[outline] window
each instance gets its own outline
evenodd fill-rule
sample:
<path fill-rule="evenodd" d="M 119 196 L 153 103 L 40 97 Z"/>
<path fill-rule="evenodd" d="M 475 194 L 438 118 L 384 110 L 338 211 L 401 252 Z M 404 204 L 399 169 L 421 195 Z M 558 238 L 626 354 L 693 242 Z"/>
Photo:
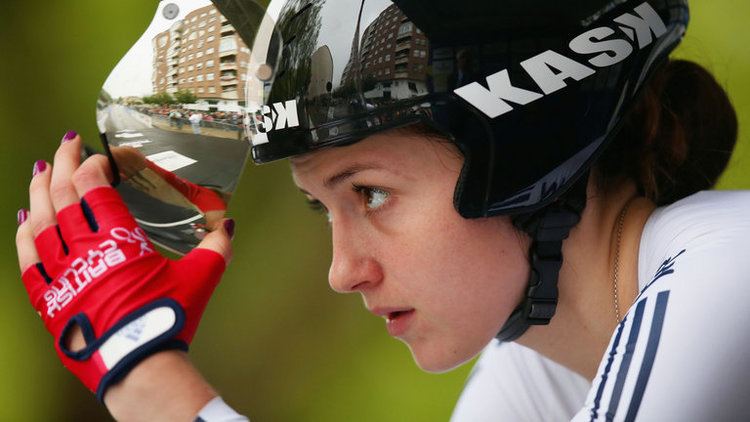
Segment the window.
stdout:
<path fill-rule="evenodd" d="M 388 54 L 385 56 L 385 60 L 386 62 L 391 60 L 391 56 L 392 55 Z"/>
<path fill-rule="evenodd" d="M 410 34 L 413 30 L 413 23 L 411 22 L 406 22 L 401 25 L 399 29 L 398 34 L 400 37 L 401 35 Z"/>
<path fill-rule="evenodd" d="M 188 79 L 188 83 L 190 83 L 194 82 L 194 77 L 189 77 Z"/>
<path fill-rule="evenodd" d="M 214 48 L 208 48 L 206 51 L 206 55 L 214 54 L 215 50 Z"/>
<path fill-rule="evenodd" d="M 202 87 L 198 88 L 198 93 L 204 93 L 204 89 L 205 88 Z"/>
<path fill-rule="evenodd" d="M 210 34 L 210 32 L 214 32 L 216 30 L 216 26 L 210 26 L 207 30 Z"/>
<path fill-rule="evenodd" d="M 194 58 L 194 54 L 190 54 L 189 56 L 188 54 L 188 61 L 192 61 Z"/>
<path fill-rule="evenodd" d="M 202 58 L 204 54 L 203 52 L 197 52 L 196 54 L 196 58 Z"/>
<path fill-rule="evenodd" d="M 194 66 L 193 65 L 189 65 L 191 66 L 188 66 L 188 72 L 192 72 L 194 70 Z"/>
<path fill-rule="evenodd" d="M 197 18 L 197 16 L 195 16 L 189 21 L 192 23 L 196 22 Z"/>
<path fill-rule="evenodd" d="M 420 50 L 420 56 L 421 58 L 425 58 L 426 56 L 426 51 L 424 50 Z"/>
<path fill-rule="evenodd" d="M 390 68 L 386 68 L 385 71 L 385 75 L 389 75 L 391 72 Z"/>
<path fill-rule="evenodd" d="M 215 77 L 215 74 L 213 73 L 210 73 L 206 74 L 206 80 L 209 81 L 213 81 Z"/>
<path fill-rule="evenodd" d="M 220 44 L 219 50 L 220 52 L 224 52 L 234 50 L 236 50 L 237 46 L 237 45 L 236 41 L 234 37 L 225 37 L 221 39 Z"/>
<path fill-rule="evenodd" d="M 195 40 L 198 37 L 198 33 L 196 32 L 192 32 L 188 38 L 189 41 Z"/>
<path fill-rule="evenodd" d="M 203 66 L 203 64 L 202 63 L 198 63 L 196 66 L 196 70 L 202 70 Z"/>
<path fill-rule="evenodd" d="M 214 93 L 216 92 L 215 87 L 209 87 L 208 90 L 209 93 Z"/>
<path fill-rule="evenodd" d="M 198 75 L 196 78 L 196 79 L 198 82 L 202 82 L 204 80 L 204 76 L 202 75 Z"/>
<path fill-rule="evenodd" d="M 185 72 L 185 68 L 184 67 L 180 67 L 178 71 L 178 73 L 183 73 Z"/>
<path fill-rule="evenodd" d="M 206 25 L 206 21 L 201 21 L 198 25 L 199 28 L 204 28 Z"/>
<path fill-rule="evenodd" d="M 168 40 L 167 36 L 163 36 L 159 38 L 158 43 L 160 48 L 164 48 L 166 45 Z"/>
<path fill-rule="evenodd" d="M 186 59 L 185 57 L 181 57 L 179 61 L 179 63 L 185 63 Z"/>
<path fill-rule="evenodd" d="M 181 78 L 180 80 L 179 78 L 179 83 L 182 84 L 186 83 L 185 82 L 185 78 Z"/>
<path fill-rule="evenodd" d="M 165 80 L 164 78 L 161 78 L 159 84 L 164 84 Z"/>
<path fill-rule="evenodd" d="M 208 67 L 213 67 L 214 65 L 214 60 L 210 60 L 206 61 L 205 65 L 208 69 Z"/>
<path fill-rule="evenodd" d="M 389 33 L 387 38 L 389 39 L 393 38 L 393 33 Z"/>
<path fill-rule="evenodd" d="M 209 12 L 210 15 L 213 15 L 217 13 L 216 9 L 211 9 Z M 214 19 L 216 18 L 211 18 Z"/>
<path fill-rule="evenodd" d="M 215 40 L 215 36 L 211 35 L 213 36 L 209 36 L 206 41 L 209 42 L 213 42 Z"/>
<path fill-rule="evenodd" d="M 420 55 L 420 50 L 414 50 L 413 55 L 415 57 L 419 57 Z"/>

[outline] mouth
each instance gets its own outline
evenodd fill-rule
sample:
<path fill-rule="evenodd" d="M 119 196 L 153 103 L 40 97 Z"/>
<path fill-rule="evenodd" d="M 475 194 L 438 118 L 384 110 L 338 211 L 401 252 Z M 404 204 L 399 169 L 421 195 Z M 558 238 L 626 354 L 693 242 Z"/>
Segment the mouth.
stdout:
<path fill-rule="evenodd" d="M 388 323 L 389 323 L 404 315 L 414 312 L 414 311 L 415 310 L 412 309 L 408 310 L 403 310 L 390 312 L 385 315 L 386 321 Z"/>
<path fill-rule="evenodd" d="M 389 334 L 394 337 L 399 337 L 406 333 L 410 327 L 415 315 L 415 309 L 411 308 L 387 309 L 382 308 L 378 309 L 373 309 L 372 312 L 379 316 L 384 317 L 386 321 L 386 328 Z"/>

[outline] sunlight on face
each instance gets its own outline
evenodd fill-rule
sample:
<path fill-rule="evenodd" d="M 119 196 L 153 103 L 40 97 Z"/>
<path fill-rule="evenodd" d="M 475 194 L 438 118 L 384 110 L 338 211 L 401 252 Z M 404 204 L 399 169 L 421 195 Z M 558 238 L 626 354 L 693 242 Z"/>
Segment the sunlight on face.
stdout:
<path fill-rule="evenodd" d="M 508 218 L 463 219 L 453 207 L 453 192 L 464 160 L 452 146 L 399 130 L 372 136 L 356 144 L 322 150 L 292 160 L 293 175 L 296 183 L 312 203 L 328 213 L 332 234 L 333 255 L 328 282 L 339 293 L 360 292 L 369 311 L 386 319 L 388 332 L 409 345 L 416 362 L 422 369 L 435 372 L 448 370 L 472 358 L 493 338 L 521 298 L 529 272 L 526 256 L 528 248 L 517 234 Z"/>

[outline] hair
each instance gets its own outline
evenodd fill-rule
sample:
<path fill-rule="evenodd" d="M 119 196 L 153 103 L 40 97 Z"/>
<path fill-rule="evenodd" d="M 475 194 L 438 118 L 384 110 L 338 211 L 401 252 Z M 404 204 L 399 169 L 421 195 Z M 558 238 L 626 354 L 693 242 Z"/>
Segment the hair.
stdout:
<path fill-rule="evenodd" d="M 669 204 L 696 192 L 713 187 L 727 166 L 736 143 L 738 126 L 736 114 L 727 94 L 710 72 L 694 62 L 683 60 L 670 60 L 659 67 L 644 87 L 637 102 L 627 115 L 620 130 L 594 166 L 599 188 L 605 192 L 614 188 L 616 184 L 626 178 L 634 180 L 640 193 L 659 205 Z"/>

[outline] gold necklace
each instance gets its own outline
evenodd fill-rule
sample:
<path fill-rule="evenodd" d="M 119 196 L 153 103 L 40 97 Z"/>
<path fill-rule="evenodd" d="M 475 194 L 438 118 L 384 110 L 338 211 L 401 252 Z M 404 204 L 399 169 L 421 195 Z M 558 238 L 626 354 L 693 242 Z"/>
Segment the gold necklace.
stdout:
<path fill-rule="evenodd" d="M 619 305 L 618 288 L 618 278 L 620 255 L 620 247 L 625 217 L 632 202 L 635 198 L 631 198 L 623 208 L 618 217 L 617 237 L 616 250 L 614 261 L 613 276 L 613 298 L 616 321 L 619 325 L 621 321 Z"/>

